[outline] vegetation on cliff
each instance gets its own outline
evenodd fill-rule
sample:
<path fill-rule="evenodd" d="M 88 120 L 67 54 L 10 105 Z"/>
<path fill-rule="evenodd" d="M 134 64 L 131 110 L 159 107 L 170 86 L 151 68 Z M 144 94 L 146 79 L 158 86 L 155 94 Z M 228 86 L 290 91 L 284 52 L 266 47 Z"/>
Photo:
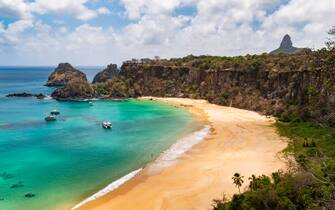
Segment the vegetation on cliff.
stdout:
<path fill-rule="evenodd" d="M 77 69 L 74 68 L 71 64 L 67 63 L 60 63 L 57 67 L 50 75 L 46 84 L 48 86 L 63 86 L 67 83 L 73 79 L 79 79 L 85 81 L 87 81 L 86 75 L 82 72 Z"/>
<path fill-rule="evenodd" d="M 76 78 L 78 79 L 73 79 L 69 81 L 62 87 L 57 89 L 53 92 L 51 96 L 56 99 L 61 100 L 81 100 L 85 99 L 92 98 L 95 96 L 95 92 L 91 85 L 86 81 L 81 79 Z"/>
<path fill-rule="evenodd" d="M 99 83 L 107 82 L 107 80 L 112 79 L 112 78 L 117 76 L 119 72 L 119 71 L 116 64 L 111 64 L 106 67 L 108 68 L 106 68 L 100 72 L 96 74 L 94 78 L 92 84 Z"/>

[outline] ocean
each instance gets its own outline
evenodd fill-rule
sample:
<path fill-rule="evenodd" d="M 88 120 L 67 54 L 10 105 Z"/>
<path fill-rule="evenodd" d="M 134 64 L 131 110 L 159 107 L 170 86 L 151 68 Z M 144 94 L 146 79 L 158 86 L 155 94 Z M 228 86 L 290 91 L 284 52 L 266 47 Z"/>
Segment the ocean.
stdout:
<path fill-rule="evenodd" d="M 143 167 L 154 160 L 173 145 L 177 146 L 176 141 L 199 130 L 203 127 L 202 123 L 187 111 L 161 102 L 153 101 L 141 101 L 133 99 L 123 102 L 101 101 L 93 101 L 93 107 L 86 102 L 59 102 L 49 98 L 42 100 L 31 98 L 5 98 L 6 94 L 19 92 L 42 93 L 49 95 L 55 89 L 43 86 L 54 67 L 0 67 L 0 210 L 48 210 L 69 209 L 111 183 Z M 90 81 L 93 77 L 103 67 L 77 67 L 85 73 Z M 44 118 L 55 108 L 61 112 L 60 119 L 54 122 L 45 122 Z M 113 128 L 109 130 L 102 129 L 101 124 L 104 120 L 113 122 Z M 177 154 L 172 153 L 171 159 Z M 35 195 L 27 198 L 26 195 Z"/>

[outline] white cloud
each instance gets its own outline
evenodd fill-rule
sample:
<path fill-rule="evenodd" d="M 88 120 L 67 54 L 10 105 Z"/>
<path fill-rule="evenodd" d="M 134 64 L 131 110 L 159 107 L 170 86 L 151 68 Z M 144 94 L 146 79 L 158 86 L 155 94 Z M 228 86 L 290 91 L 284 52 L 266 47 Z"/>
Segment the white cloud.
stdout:
<path fill-rule="evenodd" d="M 97 11 L 98 13 L 103 15 L 107 15 L 111 14 L 111 12 L 108 8 L 104 7 L 101 7 L 97 9 Z"/>
<path fill-rule="evenodd" d="M 65 23 L 51 27 L 37 21 L 17 22 L 6 27 L 0 24 L 0 43 L 15 46 L 15 51 L 20 57 L 16 57 L 17 62 L 32 64 L 53 64 L 63 61 L 70 61 L 76 64 L 88 65 L 105 64 L 112 62 L 117 62 L 134 57 L 152 57 L 156 55 L 163 57 L 175 57 L 195 54 L 235 55 L 267 52 L 277 47 L 283 36 L 289 32 L 296 46 L 321 48 L 326 38 L 328 29 L 334 24 L 335 14 L 335 0 L 321 0 L 317 2 L 313 0 L 290 0 L 286 5 L 281 5 L 281 0 L 177 0 L 162 1 L 158 0 L 120 0 L 125 8 L 125 14 L 132 22 L 117 30 L 87 24 L 83 24 L 74 29 L 68 28 Z M 104 15 L 111 14 L 107 8 L 101 7 L 95 10 L 86 7 L 87 0 L 70 1 L 60 0 L 38 0 L 33 4 L 31 11 L 42 14 L 54 13 L 72 15 L 79 19 L 88 19 L 100 14 Z M 181 6 L 193 5 L 197 10 L 196 14 L 189 16 L 176 14 L 175 10 Z M 5 54 L 0 54 L 0 63 L 9 62 Z M 27 34 L 27 29 L 35 31 Z"/>
<path fill-rule="evenodd" d="M 35 2 L 31 3 L 31 10 L 35 12 L 40 14 L 53 13 L 72 15 L 73 15 L 78 19 L 83 20 L 87 20 L 93 18 L 97 16 L 96 12 L 93 10 L 88 9 L 84 4 L 88 1 L 86 0 L 36 0 Z"/>
<path fill-rule="evenodd" d="M 20 43 L 20 38 L 22 37 L 22 33 L 29 28 L 33 27 L 33 22 L 30 20 L 20 20 L 8 25 L 7 29 L 4 29 L 3 26 L 0 35 L 2 39 L 1 39 L 3 43 L 2 44 L 10 45 L 14 45 L 14 46 Z"/>
<path fill-rule="evenodd" d="M 29 10 L 29 6 L 22 0 L 0 0 L 0 16 L 14 17 L 25 18 L 31 18 L 31 15 Z"/>

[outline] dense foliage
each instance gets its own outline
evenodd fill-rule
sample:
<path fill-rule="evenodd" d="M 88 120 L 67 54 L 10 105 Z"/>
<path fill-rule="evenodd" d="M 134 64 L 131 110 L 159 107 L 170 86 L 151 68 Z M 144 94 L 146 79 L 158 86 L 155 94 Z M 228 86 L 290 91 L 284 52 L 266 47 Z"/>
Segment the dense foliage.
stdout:
<path fill-rule="evenodd" d="M 313 210 L 326 208 L 331 210 L 335 207 L 331 201 L 332 195 L 330 187 L 318 182 L 310 175 L 306 173 L 300 173 L 295 175 L 278 173 L 273 173 L 271 178 L 266 176 L 254 176 L 250 177 L 250 183 L 247 191 L 241 194 L 235 194 L 230 202 L 225 199 L 219 200 L 214 200 L 213 209 L 216 210 L 299 210 L 308 209 Z"/>

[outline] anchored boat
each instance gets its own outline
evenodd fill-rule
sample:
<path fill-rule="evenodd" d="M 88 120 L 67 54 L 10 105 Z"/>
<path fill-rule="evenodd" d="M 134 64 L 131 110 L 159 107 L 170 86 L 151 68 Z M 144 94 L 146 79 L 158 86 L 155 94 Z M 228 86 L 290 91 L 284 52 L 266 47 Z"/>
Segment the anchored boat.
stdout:
<path fill-rule="evenodd" d="M 112 123 L 110 122 L 103 122 L 102 124 L 103 128 L 108 129 L 112 128 Z"/>
<path fill-rule="evenodd" d="M 46 117 L 45 116 L 45 121 L 56 121 L 56 117 L 54 115 L 50 115 Z"/>
<path fill-rule="evenodd" d="M 49 113 L 52 115 L 60 115 L 60 112 L 57 110 L 53 110 Z"/>

